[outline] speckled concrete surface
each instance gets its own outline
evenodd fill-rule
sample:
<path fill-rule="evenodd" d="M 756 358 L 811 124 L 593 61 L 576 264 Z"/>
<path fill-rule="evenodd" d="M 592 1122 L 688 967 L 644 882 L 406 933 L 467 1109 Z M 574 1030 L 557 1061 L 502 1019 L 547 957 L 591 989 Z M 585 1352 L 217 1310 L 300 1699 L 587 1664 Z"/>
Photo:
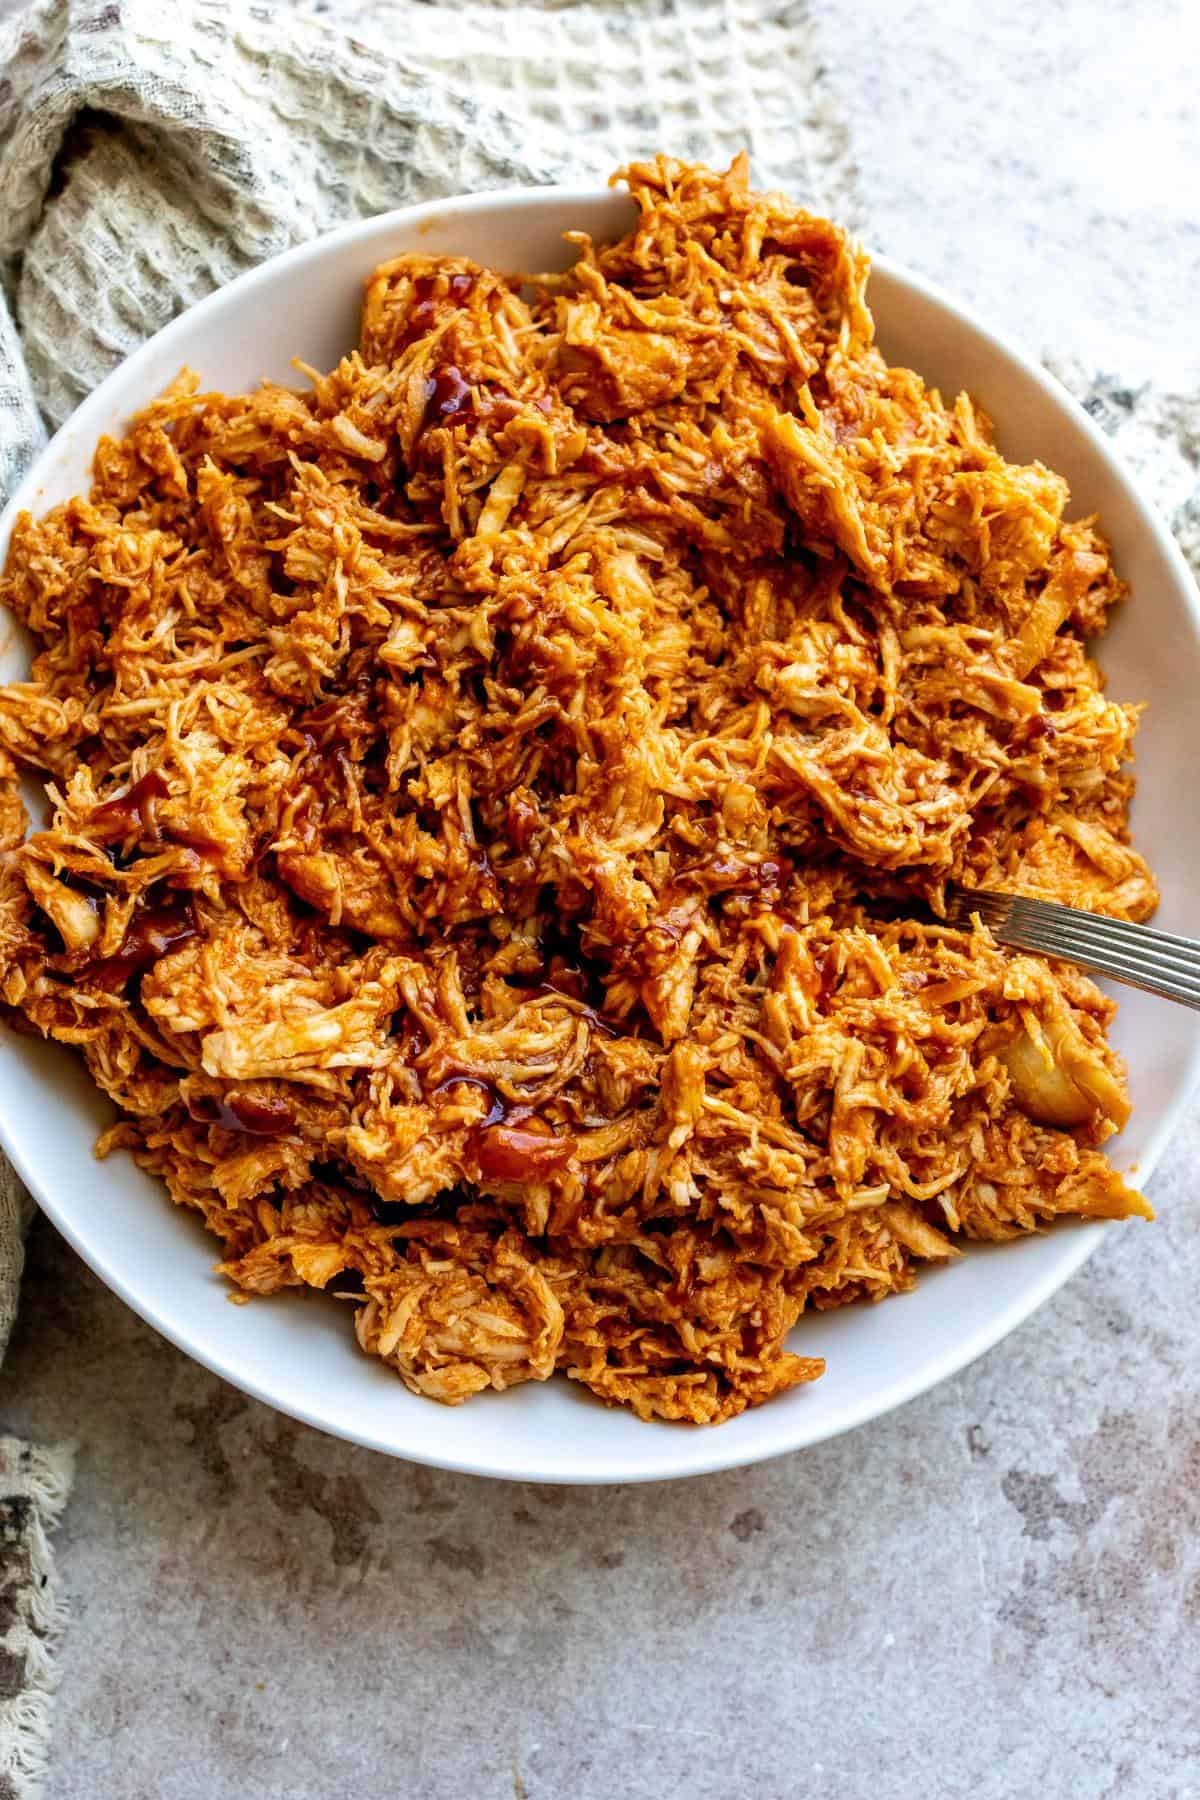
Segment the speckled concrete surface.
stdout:
<path fill-rule="evenodd" d="M 362 1791 L 411 1800 L 673 1800 L 792 1800 L 1116 1796 L 1150 1800 L 1200 1793 L 1200 1249 L 1193 1172 L 1200 1158 L 1200 1112 L 1181 1135 L 1153 1187 L 1160 1223 L 1119 1228 L 1071 1286 L 984 1361 L 889 1419 L 799 1457 L 681 1485 L 578 1491 L 489 1484 L 392 1463 L 285 1422 L 185 1361 L 99 1286 L 43 1222 L 34 1231 L 22 1319 L 3 1376 L 2 1421 L 25 1433 L 80 1440 L 80 1475 L 58 1548 L 73 1603 L 48 1800 L 327 1800 Z M 857 0 L 852 68 L 843 53 L 846 8 L 818 0 L 832 72 L 852 116 L 876 243 L 951 284 L 1029 340 L 1183 382 L 1200 367 L 1179 309 L 1200 287 L 1200 141 L 1192 123 L 1191 5 L 1015 1 L 1007 9 Z"/>
<path fill-rule="evenodd" d="M 1133 378 L 1154 377 L 1177 389 L 1200 380 L 1200 345 L 1194 325 L 1200 269 L 1200 130 L 1196 123 L 1196 70 L 1200 65 L 1200 9 L 1193 0 L 1011 0 L 1004 6 L 945 0 L 809 0 L 822 32 L 828 76 L 850 120 L 872 245 L 936 279 L 1035 348 L 1071 348 L 1091 367 L 1123 367 Z"/>

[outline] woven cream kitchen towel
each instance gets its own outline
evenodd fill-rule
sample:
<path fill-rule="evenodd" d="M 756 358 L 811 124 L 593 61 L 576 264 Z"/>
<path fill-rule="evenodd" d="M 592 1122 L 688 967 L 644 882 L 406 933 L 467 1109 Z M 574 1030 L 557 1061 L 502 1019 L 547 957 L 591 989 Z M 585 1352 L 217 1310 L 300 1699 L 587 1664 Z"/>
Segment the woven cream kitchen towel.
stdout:
<path fill-rule="evenodd" d="M 346 219 L 428 197 L 495 186 L 608 174 L 618 162 L 659 148 L 718 162 L 747 146 L 758 182 L 778 185 L 856 228 L 863 226 L 849 133 L 826 95 L 805 4 L 797 0 L 478 0 L 440 6 L 417 0 L 313 0 L 314 12 L 199 0 L 49 0 L 0 29 L 0 308 L 0 499 L 11 487 L 51 429 L 135 346 L 192 301 L 268 256 Z M 68 1456 L 0 1439 L 0 1800 L 32 1796 L 45 1760 L 53 1637 L 61 1619 L 46 1539 L 69 1485 Z M 1200 560 L 1200 407 L 1080 369 L 1060 370 L 1150 480 L 1190 551 Z M 8 1334 L 20 1265 L 24 1201 L 14 1177 L 0 1165 L 0 1354 Z"/>

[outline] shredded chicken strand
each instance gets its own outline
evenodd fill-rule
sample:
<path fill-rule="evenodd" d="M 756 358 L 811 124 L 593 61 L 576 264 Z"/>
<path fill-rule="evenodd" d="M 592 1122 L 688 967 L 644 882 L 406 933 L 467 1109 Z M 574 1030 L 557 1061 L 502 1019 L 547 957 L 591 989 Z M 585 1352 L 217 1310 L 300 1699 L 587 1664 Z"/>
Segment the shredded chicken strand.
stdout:
<path fill-rule="evenodd" d="M 823 1363 L 786 1347 L 800 1314 L 899 1293 L 973 1239 L 1010 1239 L 1066 1216 L 1149 1214 L 1100 1150 L 1129 1112 L 1124 1073 L 1105 1036 L 1115 1008 L 1086 977 L 944 924 L 946 883 L 1005 887 L 1136 920 L 1154 910 L 1155 883 L 1128 839 L 1134 707 L 1110 701 L 1086 645 L 1124 593 L 1095 520 L 1066 518 L 1067 485 L 1047 468 L 1006 463 L 971 398 L 950 403 L 874 348 L 865 256 L 837 227 L 750 187 L 743 158 L 722 175 L 661 157 L 622 172 L 640 217 L 618 244 L 579 243 L 571 272 L 526 282 L 456 258 L 403 255 L 369 279 L 358 348 L 304 389 L 205 394 L 187 373 L 95 456 L 92 492 L 16 524 L 0 595 L 38 645 L 29 678 L 0 690 L 0 987 L 10 1018 L 76 1048 L 122 1115 L 99 1149 L 127 1149 L 222 1241 L 222 1269 L 244 1294 L 327 1288 L 352 1303 L 358 1340 L 417 1392 L 448 1403 L 560 1372 L 643 1418 L 717 1422 L 822 1374 Z M 49 819 L 29 830 L 17 784 L 29 772 L 46 781 Z"/>

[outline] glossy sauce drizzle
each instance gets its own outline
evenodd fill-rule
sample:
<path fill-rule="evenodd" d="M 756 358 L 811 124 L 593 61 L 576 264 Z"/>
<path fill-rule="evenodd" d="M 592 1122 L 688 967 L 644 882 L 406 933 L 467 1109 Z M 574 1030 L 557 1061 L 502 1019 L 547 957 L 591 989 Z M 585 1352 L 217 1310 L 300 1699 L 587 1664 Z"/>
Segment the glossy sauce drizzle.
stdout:
<path fill-rule="evenodd" d="M 474 277 L 460 273 L 451 276 L 445 289 L 441 289 L 438 277 L 429 275 L 416 277 L 413 282 L 409 309 L 404 328 L 397 345 L 398 350 L 406 349 L 431 330 L 436 323 L 439 301 L 448 301 L 453 305 L 464 306 L 475 289 Z"/>
<path fill-rule="evenodd" d="M 87 966 L 86 972 L 90 979 L 110 991 L 120 988 L 131 975 L 146 968 L 199 933 L 199 925 L 193 900 L 189 899 L 171 904 L 145 908 L 134 916 L 119 951 L 110 957 L 100 959 Z"/>
<path fill-rule="evenodd" d="M 473 1125 L 468 1139 L 468 1151 L 477 1165 L 479 1178 L 500 1181 L 540 1181 L 561 1172 L 575 1151 L 574 1139 L 568 1134 L 553 1131 L 527 1105 L 506 1102 L 485 1079 L 468 1075 L 452 1075 L 430 1092 L 434 1098 L 457 1087 L 470 1087 L 483 1093 L 489 1100 L 488 1112 Z"/>
<path fill-rule="evenodd" d="M 280 1098 L 234 1095 L 227 1098 L 212 1096 L 195 1096 L 187 1102 L 189 1114 L 196 1122 L 251 1136 L 272 1137 L 283 1135 L 293 1130 L 296 1122 L 294 1113 L 288 1102 Z"/>
<path fill-rule="evenodd" d="M 466 1087 L 482 1093 L 488 1101 L 488 1109 L 485 1115 L 475 1123 L 473 1130 L 480 1131 L 505 1118 L 510 1110 L 506 1102 L 497 1093 L 490 1083 L 482 1078 L 464 1074 L 450 1076 L 431 1090 L 431 1098 L 435 1099 L 460 1087 Z"/>
<path fill-rule="evenodd" d="M 151 769 L 124 793 L 100 805 L 93 813 L 88 827 L 90 835 L 101 841 L 126 837 L 133 829 L 143 834 L 149 829 L 157 836 L 147 810 L 152 801 L 165 798 L 169 791 L 167 781 L 157 769 Z"/>
<path fill-rule="evenodd" d="M 451 422 L 456 419 L 474 416 L 471 385 L 455 365 L 451 364 L 439 370 L 436 375 L 426 380 L 426 406 L 423 425 L 428 428 L 435 424 Z"/>

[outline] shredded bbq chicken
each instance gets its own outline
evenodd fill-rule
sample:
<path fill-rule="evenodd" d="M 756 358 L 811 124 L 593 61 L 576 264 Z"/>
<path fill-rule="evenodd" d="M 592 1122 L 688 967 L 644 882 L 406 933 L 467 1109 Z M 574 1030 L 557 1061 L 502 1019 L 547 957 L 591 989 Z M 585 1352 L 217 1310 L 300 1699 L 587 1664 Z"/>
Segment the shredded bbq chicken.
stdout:
<path fill-rule="evenodd" d="M 459 258 L 398 257 L 368 282 L 359 347 L 303 391 L 206 394 L 186 375 L 95 456 L 92 493 L 17 524 L 0 596 L 37 640 L 31 676 L 0 691 L 0 985 L 10 1017 L 76 1048 L 121 1114 L 99 1151 L 128 1150 L 222 1241 L 224 1273 L 248 1295 L 307 1285 L 352 1301 L 358 1340 L 417 1392 L 447 1402 L 560 1372 L 644 1418 L 717 1422 L 821 1374 L 823 1362 L 785 1347 L 801 1313 L 897 1294 L 972 1239 L 1008 1239 L 1060 1217 L 1148 1214 L 1099 1148 L 1129 1111 L 1122 1069 L 1105 1036 L 1114 1007 L 1085 976 L 945 924 L 945 883 L 1006 887 L 1137 920 L 1153 911 L 1156 888 L 1126 829 L 1136 708 L 1109 700 L 1086 645 L 1124 592 L 1094 521 L 1066 519 L 1067 484 L 1047 468 L 1005 463 L 976 404 L 943 398 L 873 348 L 865 255 L 835 226 L 749 187 L 742 159 L 723 175 L 662 158 L 624 172 L 641 219 L 608 248 L 581 237 L 571 273 L 526 284 Z M 48 828 L 29 830 L 16 781 L 33 770 L 48 786 Z"/>

